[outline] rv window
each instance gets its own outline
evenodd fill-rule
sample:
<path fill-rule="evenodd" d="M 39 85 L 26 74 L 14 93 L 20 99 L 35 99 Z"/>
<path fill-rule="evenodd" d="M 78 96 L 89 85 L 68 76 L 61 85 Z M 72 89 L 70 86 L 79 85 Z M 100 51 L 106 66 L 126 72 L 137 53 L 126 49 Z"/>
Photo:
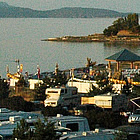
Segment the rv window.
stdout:
<path fill-rule="evenodd" d="M 64 89 L 61 89 L 61 93 L 64 93 Z"/>
<path fill-rule="evenodd" d="M 127 137 L 128 140 L 139 140 L 139 138 L 138 134 L 129 134 Z"/>
<path fill-rule="evenodd" d="M 47 91 L 47 93 L 58 93 L 58 91 Z"/>
<path fill-rule="evenodd" d="M 78 123 L 70 123 L 72 124 L 68 124 L 67 123 L 66 128 L 70 128 L 72 132 L 79 131 L 78 127 L 79 129 Z"/>
<path fill-rule="evenodd" d="M 65 89 L 65 93 L 67 93 L 67 89 Z"/>
<path fill-rule="evenodd" d="M 75 91 L 74 89 L 72 92 L 73 95 L 76 95 L 77 93 L 76 89 Z"/>

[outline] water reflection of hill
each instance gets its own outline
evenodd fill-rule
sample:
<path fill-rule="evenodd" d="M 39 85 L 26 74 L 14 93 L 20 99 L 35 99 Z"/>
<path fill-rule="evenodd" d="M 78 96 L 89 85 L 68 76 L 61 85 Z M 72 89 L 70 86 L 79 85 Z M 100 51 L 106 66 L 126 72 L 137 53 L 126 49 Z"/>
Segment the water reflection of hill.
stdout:
<path fill-rule="evenodd" d="M 128 48 L 133 47 L 135 47 L 135 49 L 139 47 L 140 47 L 140 43 L 132 42 L 104 42 L 104 46 L 107 47 L 115 47 L 120 46 Z"/>

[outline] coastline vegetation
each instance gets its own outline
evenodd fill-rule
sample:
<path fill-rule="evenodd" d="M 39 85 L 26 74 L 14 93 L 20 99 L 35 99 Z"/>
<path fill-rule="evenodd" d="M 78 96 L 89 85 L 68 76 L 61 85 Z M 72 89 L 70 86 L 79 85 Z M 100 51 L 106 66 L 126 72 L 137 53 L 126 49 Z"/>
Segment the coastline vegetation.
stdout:
<path fill-rule="evenodd" d="M 127 30 L 135 34 L 139 34 L 140 32 L 139 18 L 137 14 L 135 12 L 134 14 L 130 14 L 126 17 L 122 18 L 118 18 L 117 20 L 113 22 L 113 25 L 109 26 L 110 27 L 104 29 L 103 34 L 104 32 L 104 35 L 108 36 L 117 35 L 118 32 L 122 30 Z"/>
<path fill-rule="evenodd" d="M 53 38 L 51 38 L 40 40 L 43 41 L 52 41 L 69 42 L 100 42 L 115 43 L 119 43 L 136 44 L 140 44 L 140 30 L 139 19 L 138 14 L 134 13 L 132 14 L 127 15 L 129 16 L 122 18 L 124 17 L 119 18 L 113 22 L 111 26 L 109 26 L 103 30 L 103 33 L 99 34 L 93 34 L 85 36 L 65 36 Z"/>

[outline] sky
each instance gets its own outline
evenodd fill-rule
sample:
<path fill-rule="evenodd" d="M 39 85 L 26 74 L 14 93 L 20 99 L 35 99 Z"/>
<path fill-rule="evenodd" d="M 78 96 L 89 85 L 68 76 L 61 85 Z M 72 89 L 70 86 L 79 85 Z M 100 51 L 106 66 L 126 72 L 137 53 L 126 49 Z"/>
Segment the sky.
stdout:
<path fill-rule="evenodd" d="M 64 7 L 74 7 L 93 8 L 97 8 L 113 10 L 120 12 L 127 12 L 136 13 L 140 13 L 140 0 L 3 0 L 0 2 L 5 2 L 9 4 L 9 5 L 21 7 L 34 9 L 35 10 L 47 10 L 58 9 Z"/>

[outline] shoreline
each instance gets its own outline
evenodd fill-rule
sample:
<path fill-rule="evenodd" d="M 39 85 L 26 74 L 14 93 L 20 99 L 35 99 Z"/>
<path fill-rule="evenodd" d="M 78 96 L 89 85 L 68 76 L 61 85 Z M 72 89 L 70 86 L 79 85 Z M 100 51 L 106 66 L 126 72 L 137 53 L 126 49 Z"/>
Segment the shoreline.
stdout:
<path fill-rule="evenodd" d="M 140 44 L 140 36 L 135 37 L 127 36 L 122 37 L 114 36 L 109 37 L 105 36 L 102 34 L 93 34 L 95 35 L 81 36 L 65 36 L 52 38 L 44 39 L 40 40 L 43 41 L 50 41 L 65 42 L 100 42 L 115 43 L 119 43 L 134 44 Z"/>

